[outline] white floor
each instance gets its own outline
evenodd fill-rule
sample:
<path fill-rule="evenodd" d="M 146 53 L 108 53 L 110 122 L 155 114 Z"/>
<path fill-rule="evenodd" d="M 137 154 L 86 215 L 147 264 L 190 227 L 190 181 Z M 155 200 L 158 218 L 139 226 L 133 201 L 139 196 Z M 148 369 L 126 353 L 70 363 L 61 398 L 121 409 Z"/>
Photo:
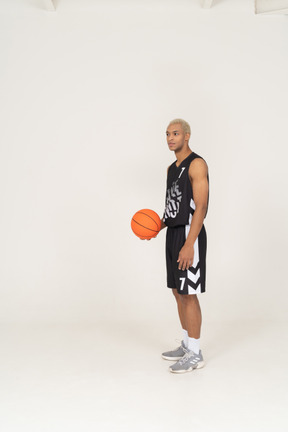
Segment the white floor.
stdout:
<path fill-rule="evenodd" d="M 2 432 L 47 432 L 137 431 L 173 432 L 181 430 L 235 432 L 252 431 L 284 432 L 288 430 L 287 409 L 287 376 L 288 352 L 287 343 L 288 325 L 272 323 L 256 323 L 244 326 L 236 323 L 208 324 L 203 328 L 202 347 L 207 366 L 201 370 L 181 375 L 171 374 L 167 369 L 170 363 L 161 359 L 160 352 L 176 346 L 174 338 L 182 335 L 176 329 L 164 328 L 162 323 L 149 327 L 147 323 L 104 323 L 87 325 L 29 326 L 1 325 L 1 381 L 0 426 Z"/>

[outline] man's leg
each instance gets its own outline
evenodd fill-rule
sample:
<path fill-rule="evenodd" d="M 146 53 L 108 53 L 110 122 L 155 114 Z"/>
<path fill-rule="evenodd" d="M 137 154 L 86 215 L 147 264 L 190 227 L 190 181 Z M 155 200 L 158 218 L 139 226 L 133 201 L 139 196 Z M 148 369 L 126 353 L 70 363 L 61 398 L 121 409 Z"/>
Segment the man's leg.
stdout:
<path fill-rule="evenodd" d="M 173 289 L 173 293 L 176 299 L 179 317 L 183 331 L 183 341 L 181 346 L 175 350 L 163 353 L 162 356 L 164 359 L 169 360 L 180 359 L 185 353 L 184 347 L 194 353 L 198 354 L 200 350 L 199 348 L 201 325 L 202 320 L 201 311 L 198 299 L 196 295 L 182 295 L 177 292 L 177 289 Z M 186 330 L 187 337 L 184 336 Z"/>
<path fill-rule="evenodd" d="M 177 289 L 172 289 L 173 293 L 175 297 L 177 304 L 179 317 L 183 330 L 183 340 L 180 346 L 172 351 L 169 351 L 162 353 L 162 357 L 166 360 L 178 360 L 182 358 L 185 354 L 185 349 L 188 349 L 188 333 L 185 326 L 184 315 L 183 310 L 182 312 L 183 307 L 182 303 L 179 298 L 180 296 L 177 291 Z"/>
<path fill-rule="evenodd" d="M 179 318 L 183 329 L 187 330 L 189 337 L 199 339 L 201 330 L 202 318 L 200 305 L 196 294 L 190 295 L 182 295 L 177 292 L 177 289 L 173 289 L 173 293 L 175 297 L 177 304 Z"/>
<path fill-rule="evenodd" d="M 187 330 L 189 338 L 199 339 L 201 330 L 202 318 L 200 305 L 196 294 L 188 295 L 178 295 L 179 299 L 176 303 L 180 302 L 180 308 L 178 305 L 178 312 L 180 309 L 181 316 L 180 320 L 182 324 L 181 318 L 185 325 L 185 329 Z"/>
<path fill-rule="evenodd" d="M 187 331 L 186 323 L 185 320 L 183 302 L 182 304 L 180 297 L 182 296 L 178 293 L 177 289 L 174 289 L 172 290 L 177 303 L 178 313 L 182 328 L 183 329 Z"/>
<path fill-rule="evenodd" d="M 202 323 L 201 311 L 198 299 L 196 295 L 178 295 L 174 293 L 177 302 L 179 315 L 181 323 L 183 322 L 188 332 L 188 347 L 183 350 L 185 354 L 176 363 L 169 367 L 170 372 L 175 373 L 183 373 L 191 371 L 194 369 L 202 368 L 204 364 L 202 353 L 199 346 L 200 342 L 201 321 Z"/>

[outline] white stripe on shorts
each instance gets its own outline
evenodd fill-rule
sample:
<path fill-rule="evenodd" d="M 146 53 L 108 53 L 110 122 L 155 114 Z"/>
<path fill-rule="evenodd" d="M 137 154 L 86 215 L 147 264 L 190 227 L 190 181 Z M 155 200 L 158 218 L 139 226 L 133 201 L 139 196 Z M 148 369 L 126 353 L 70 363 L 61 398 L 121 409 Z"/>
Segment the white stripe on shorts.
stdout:
<path fill-rule="evenodd" d="M 196 268 L 199 262 L 199 249 L 198 236 L 194 244 L 194 257 L 192 267 Z M 187 270 L 187 278 L 193 282 L 193 283 L 197 283 L 200 277 L 200 267 L 195 275 L 194 274 L 194 273 L 189 270 Z M 188 294 L 194 294 L 201 293 L 201 284 L 199 284 L 196 290 L 192 287 L 188 285 Z M 192 214 L 190 214 L 189 219 L 189 224 L 185 226 L 185 238 L 187 239 L 189 233 L 192 220 Z M 195 209 L 195 205 L 193 200 L 191 198 L 191 204 L 190 202 L 191 207 Z M 193 206 L 194 203 L 194 208 Z"/>

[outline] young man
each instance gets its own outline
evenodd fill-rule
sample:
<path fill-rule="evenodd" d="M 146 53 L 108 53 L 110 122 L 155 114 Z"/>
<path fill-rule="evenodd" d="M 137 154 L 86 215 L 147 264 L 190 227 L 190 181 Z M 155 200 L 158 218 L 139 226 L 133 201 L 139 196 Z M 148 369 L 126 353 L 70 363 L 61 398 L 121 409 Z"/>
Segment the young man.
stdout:
<path fill-rule="evenodd" d="M 175 153 L 176 161 L 168 168 L 166 198 L 166 204 L 161 228 L 168 227 L 166 241 L 167 286 L 171 288 L 177 302 L 178 312 L 183 331 L 183 339 L 181 346 L 172 351 L 163 353 L 162 357 L 167 360 L 178 361 L 168 369 L 174 373 L 183 373 L 205 366 L 200 348 L 201 312 L 197 294 L 205 291 L 206 232 L 203 223 L 208 207 L 209 186 L 208 169 L 206 162 L 189 148 L 190 128 L 188 123 L 181 119 L 175 119 L 169 123 L 166 133 L 169 149 Z"/>

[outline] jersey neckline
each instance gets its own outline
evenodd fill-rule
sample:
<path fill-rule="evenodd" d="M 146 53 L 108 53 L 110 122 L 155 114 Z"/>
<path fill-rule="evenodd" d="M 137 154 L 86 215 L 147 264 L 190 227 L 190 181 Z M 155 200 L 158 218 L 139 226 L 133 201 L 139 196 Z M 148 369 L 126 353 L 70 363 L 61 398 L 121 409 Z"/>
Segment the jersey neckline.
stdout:
<path fill-rule="evenodd" d="M 175 161 L 175 165 L 177 169 L 180 168 L 180 167 L 183 163 L 185 161 L 195 152 L 192 151 L 179 165 L 178 167 L 177 164 L 177 160 Z"/>

